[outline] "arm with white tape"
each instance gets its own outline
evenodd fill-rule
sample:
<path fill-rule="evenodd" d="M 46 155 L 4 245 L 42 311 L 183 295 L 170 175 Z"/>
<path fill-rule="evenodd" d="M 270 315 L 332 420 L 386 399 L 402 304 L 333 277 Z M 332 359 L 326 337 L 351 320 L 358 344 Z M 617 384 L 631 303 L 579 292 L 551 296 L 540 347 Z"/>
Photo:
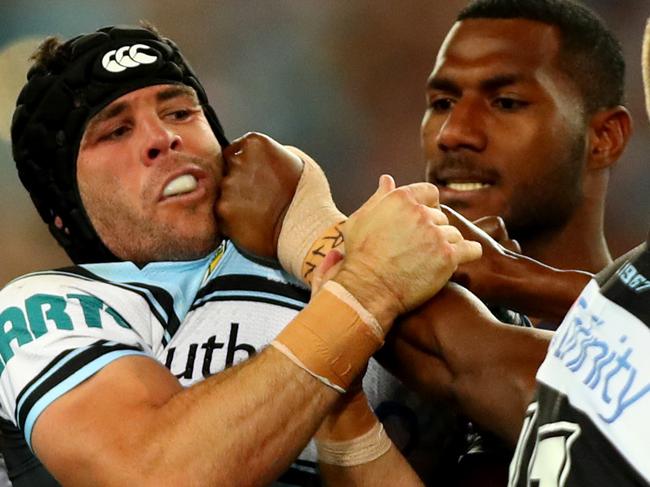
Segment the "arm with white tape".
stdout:
<path fill-rule="evenodd" d="M 396 189 L 386 186 L 374 206 L 360 209 L 345 224 L 346 257 L 334 279 L 335 284 L 325 287 L 268 347 L 251 359 L 184 389 L 171 372 L 151 357 L 124 357 L 106 366 L 46 407 L 35 421 L 31 438 L 35 453 L 60 482 L 66 485 L 207 485 L 266 485 L 278 477 L 299 454 L 336 402 L 360 374 L 372 353 L 380 346 L 395 317 L 423 303 L 445 283 L 460 263 L 480 256 L 480 245 L 466 241 L 446 224 L 444 214 L 437 209 L 437 191 L 432 185 L 418 184 Z M 390 231 L 399 224 L 400 232 Z"/>
<path fill-rule="evenodd" d="M 389 438 L 382 425 L 372 411 L 364 393 L 361 389 L 351 392 L 341 398 L 323 422 L 315 437 L 320 469 L 325 485 L 331 486 L 344 485 L 370 485 L 378 487 L 399 485 L 405 487 L 415 487 L 424 485 L 415 472 Z"/>

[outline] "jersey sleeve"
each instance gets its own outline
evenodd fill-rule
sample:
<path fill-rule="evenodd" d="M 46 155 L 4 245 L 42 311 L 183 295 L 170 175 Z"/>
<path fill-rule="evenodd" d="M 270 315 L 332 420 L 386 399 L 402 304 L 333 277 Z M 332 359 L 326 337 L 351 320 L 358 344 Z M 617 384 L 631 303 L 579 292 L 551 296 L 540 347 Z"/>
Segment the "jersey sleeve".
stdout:
<path fill-rule="evenodd" d="M 0 413 L 22 431 L 31 449 L 31 432 L 38 417 L 51 403 L 117 359 L 131 355 L 153 356 L 152 347 L 153 337 L 147 331 L 151 318 L 146 305 L 138 295 L 118 287 L 74 276 L 52 272 L 27 276 L 12 282 L 0 292 Z"/>

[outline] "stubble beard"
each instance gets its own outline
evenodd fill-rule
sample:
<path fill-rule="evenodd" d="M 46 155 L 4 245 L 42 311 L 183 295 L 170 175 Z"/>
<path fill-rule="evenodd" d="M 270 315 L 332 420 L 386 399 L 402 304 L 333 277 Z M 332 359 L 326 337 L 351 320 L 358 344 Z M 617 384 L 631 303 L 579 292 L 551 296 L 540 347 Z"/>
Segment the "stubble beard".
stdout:
<path fill-rule="evenodd" d="M 182 232 L 173 223 L 156 219 L 153 215 L 138 211 L 127 203 L 128 199 L 112 193 L 94 191 L 92 199 L 85 195 L 81 184 L 79 189 L 86 212 L 96 233 L 113 254 L 123 261 L 132 261 L 140 265 L 156 261 L 187 261 L 203 258 L 216 248 L 221 239 L 216 227 L 216 218 L 211 222 L 205 221 L 206 228 L 198 232 L 196 228 L 190 228 L 189 232 Z M 198 221 L 194 216 L 202 211 L 201 203 L 187 209 L 183 216 Z M 140 201 L 152 201 L 151 195 L 147 195 L 146 190 Z"/>
<path fill-rule="evenodd" d="M 562 162 L 556 164 L 537 181 L 531 181 L 526 184 L 515 187 L 509 201 L 509 213 L 504 218 L 509 235 L 521 243 L 544 238 L 565 228 L 583 201 L 584 195 L 581 181 L 583 176 L 585 155 L 585 133 L 573 134 Z"/>

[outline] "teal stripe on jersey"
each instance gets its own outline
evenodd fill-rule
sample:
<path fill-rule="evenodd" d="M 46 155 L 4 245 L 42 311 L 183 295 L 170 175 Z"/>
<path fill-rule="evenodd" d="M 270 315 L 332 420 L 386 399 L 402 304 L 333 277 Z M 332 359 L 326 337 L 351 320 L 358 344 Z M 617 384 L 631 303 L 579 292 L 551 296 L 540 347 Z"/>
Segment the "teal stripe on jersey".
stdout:
<path fill-rule="evenodd" d="M 31 440 L 32 429 L 36 420 L 44 410 L 48 406 L 55 400 L 81 383 L 115 360 L 124 356 L 135 355 L 150 356 L 143 352 L 134 350 L 119 350 L 101 356 L 96 360 L 90 363 L 70 376 L 39 399 L 30 410 L 25 423 L 24 432 L 25 438 L 30 449 L 33 451 Z"/>
<path fill-rule="evenodd" d="M 17 424 L 18 422 L 18 418 L 21 410 L 27 397 L 46 380 L 71 360 L 87 350 L 96 346 L 95 343 L 91 346 L 78 349 L 72 351 L 62 360 L 44 374 L 27 389 L 21 392 L 21 397 L 15 408 L 15 418 Z"/>
<path fill-rule="evenodd" d="M 101 278 L 129 289 L 138 290 L 146 294 L 156 306 L 157 311 L 168 321 L 168 315 L 152 294 L 148 288 L 150 286 L 163 289 L 172 297 L 172 303 L 174 311 L 178 319 L 182 322 L 192 303 L 193 299 L 200 287 L 203 277 L 212 258 L 212 254 L 202 259 L 194 261 L 176 262 L 152 262 L 140 269 L 131 262 L 124 262 L 101 264 L 90 264 L 81 266 Z"/>

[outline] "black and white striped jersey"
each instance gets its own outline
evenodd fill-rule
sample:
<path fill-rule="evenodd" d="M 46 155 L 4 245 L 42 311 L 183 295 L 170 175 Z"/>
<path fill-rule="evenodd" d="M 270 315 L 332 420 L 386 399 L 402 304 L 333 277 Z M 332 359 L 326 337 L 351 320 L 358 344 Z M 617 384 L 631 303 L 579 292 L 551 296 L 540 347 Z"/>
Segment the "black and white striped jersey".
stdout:
<path fill-rule="evenodd" d="M 650 486 L 650 277 L 650 252 L 647 244 L 603 281 L 592 280 L 580 295 L 554 336 L 546 358 L 537 374 L 538 389 L 535 400 L 529 407 L 510 469 L 510 487 L 597 486 Z"/>

